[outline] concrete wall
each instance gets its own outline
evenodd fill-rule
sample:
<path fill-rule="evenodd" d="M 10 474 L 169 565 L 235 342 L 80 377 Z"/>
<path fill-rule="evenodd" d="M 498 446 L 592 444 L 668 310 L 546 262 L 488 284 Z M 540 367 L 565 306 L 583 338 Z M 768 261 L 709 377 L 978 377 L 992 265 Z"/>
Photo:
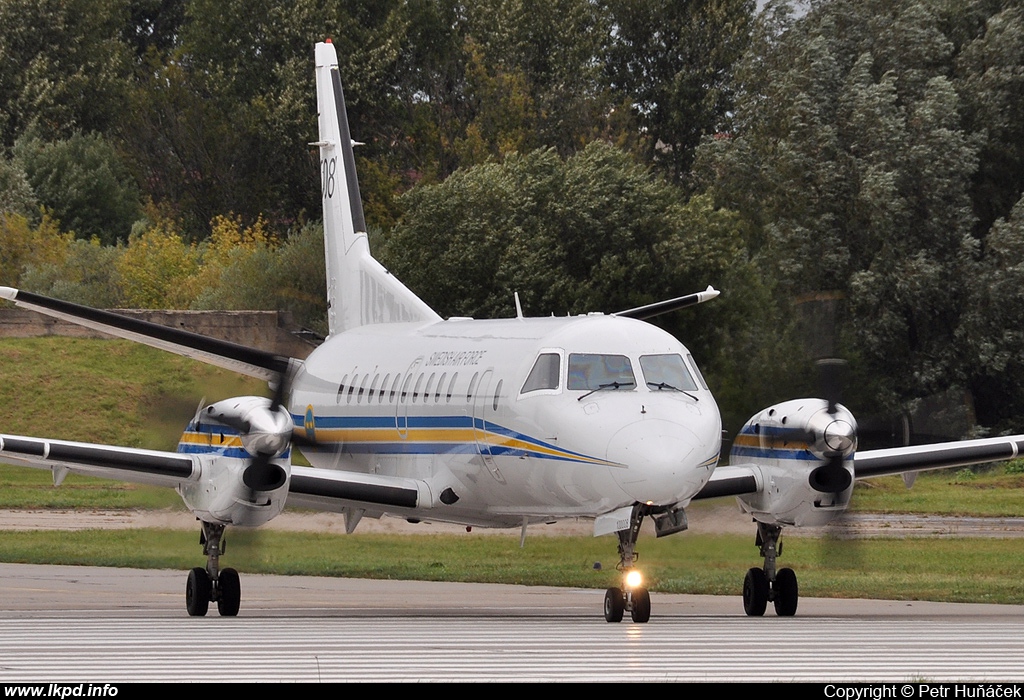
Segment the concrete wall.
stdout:
<path fill-rule="evenodd" d="M 302 359 L 310 353 L 315 345 L 300 338 L 295 334 L 296 329 L 289 314 L 272 311 L 199 311 L 177 310 L 117 310 L 117 313 L 163 325 L 177 328 L 263 350 Z M 16 338 L 50 336 L 109 338 L 109 336 L 90 329 L 24 309 L 0 308 L 0 338 Z"/>

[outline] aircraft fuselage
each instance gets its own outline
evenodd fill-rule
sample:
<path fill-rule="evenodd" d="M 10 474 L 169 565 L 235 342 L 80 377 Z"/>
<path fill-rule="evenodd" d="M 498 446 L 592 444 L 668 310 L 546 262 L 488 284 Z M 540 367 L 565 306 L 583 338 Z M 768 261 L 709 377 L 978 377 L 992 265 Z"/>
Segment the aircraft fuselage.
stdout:
<path fill-rule="evenodd" d="M 501 527 L 574 516 L 594 516 L 636 502 L 658 505 L 685 504 L 705 485 L 718 460 L 721 430 L 720 413 L 685 347 L 672 336 L 645 322 L 612 316 L 590 315 L 577 317 L 486 320 L 453 319 L 429 324 L 385 324 L 364 326 L 332 336 L 308 358 L 296 379 L 290 408 L 298 431 L 317 443 L 317 448 L 303 450 L 314 466 L 414 479 L 429 483 L 433 504 L 396 515 Z M 665 380 L 665 357 L 674 369 L 683 364 L 692 384 L 683 388 Z"/>

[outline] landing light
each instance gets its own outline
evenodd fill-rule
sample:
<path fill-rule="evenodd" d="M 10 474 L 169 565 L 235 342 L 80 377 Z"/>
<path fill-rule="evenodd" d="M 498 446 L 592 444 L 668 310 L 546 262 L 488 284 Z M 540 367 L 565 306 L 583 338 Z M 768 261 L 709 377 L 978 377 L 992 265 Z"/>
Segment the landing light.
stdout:
<path fill-rule="evenodd" d="M 640 572 L 636 570 L 631 570 L 626 576 L 625 582 L 628 588 L 638 588 L 642 583 L 642 576 Z"/>

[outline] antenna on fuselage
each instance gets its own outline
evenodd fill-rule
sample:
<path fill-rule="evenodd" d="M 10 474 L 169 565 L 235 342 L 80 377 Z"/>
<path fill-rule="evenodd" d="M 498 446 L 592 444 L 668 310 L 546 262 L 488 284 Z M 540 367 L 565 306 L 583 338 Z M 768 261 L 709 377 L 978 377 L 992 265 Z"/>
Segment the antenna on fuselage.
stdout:
<path fill-rule="evenodd" d="M 519 296 L 517 290 L 514 294 L 514 298 L 516 310 L 516 319 L 523 319 L 524 315 L 522 309 Z"/>

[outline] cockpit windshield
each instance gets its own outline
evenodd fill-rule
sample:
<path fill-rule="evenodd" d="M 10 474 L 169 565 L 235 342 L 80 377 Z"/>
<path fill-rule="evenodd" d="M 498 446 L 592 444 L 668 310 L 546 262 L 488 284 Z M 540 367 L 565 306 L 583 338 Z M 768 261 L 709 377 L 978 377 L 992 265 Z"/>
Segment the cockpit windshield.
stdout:
<path fill-rule="evenodd" d="M 686 366 L 681 356 L 677 354 L 641 355 L 640 362 L 647 388 L 654 390 L 696 391 L 698 387 Z"/>
<path fill-rule="evenodd" d="M 621 355 L 581 354 L 570 354 L 568 369 L 568 389 L 593 391 L 608 388 L 621 389 L 634 389 L 636 384 L 635 378 L 629 358 Z"/>

